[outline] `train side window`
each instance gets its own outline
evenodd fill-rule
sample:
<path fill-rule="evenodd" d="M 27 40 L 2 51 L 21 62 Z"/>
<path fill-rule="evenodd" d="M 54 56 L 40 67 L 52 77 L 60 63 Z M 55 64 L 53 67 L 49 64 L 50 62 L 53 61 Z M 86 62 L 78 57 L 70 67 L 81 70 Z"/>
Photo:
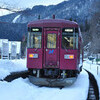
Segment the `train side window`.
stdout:
<path fill-rule="evenodd" d="M 32 32 L 30 35 L 29 40 L 29 44 L 30 48 L 41 48 L 41 39 L 42 33 L 40 32 Z"/>
<path fill-rule="evenodd" d="M 47 48 L 52 49 L 56 48 L 56 34 L 48 34 L 47 37 Z"/>

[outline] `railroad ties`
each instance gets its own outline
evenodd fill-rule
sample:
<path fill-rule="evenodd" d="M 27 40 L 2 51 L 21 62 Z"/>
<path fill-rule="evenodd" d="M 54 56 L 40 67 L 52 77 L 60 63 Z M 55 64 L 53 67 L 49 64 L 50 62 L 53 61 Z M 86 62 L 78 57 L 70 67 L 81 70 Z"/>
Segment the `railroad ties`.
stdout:
<path fill-rule="evenodd" d="M 89 82 L 89 86 L 88 99 L 86 100 L 96 100 L 96 98 L 93 86 L 91 83 L 92 82 Z"/>
<path fill-rule="evenodd" d="M 94 75 L 85 69 L 84 68 L 85 72 L 86 70 L 89 76 L 89 87 L 88 96 L 87 100 L 100 100 L 99 95 L 99 90 L 96 79 L 95 79 Z"/>

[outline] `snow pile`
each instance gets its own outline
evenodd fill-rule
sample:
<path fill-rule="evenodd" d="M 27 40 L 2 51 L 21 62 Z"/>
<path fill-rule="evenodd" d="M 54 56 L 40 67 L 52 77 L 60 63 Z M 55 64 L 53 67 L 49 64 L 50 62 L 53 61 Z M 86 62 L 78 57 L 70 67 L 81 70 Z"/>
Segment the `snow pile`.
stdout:
<path fill-rule="evenodd" d="M 9 83 L 4 81 L 2 82 L 0 82 L 0 100 L 64 100 L 66 98 L 68 100 L 86 100 L 88 92 L 89 82 L 88 78 L 88 74 L 83 70 L 78 77 L 77 80 L 72 86 L 66 87 L 62 89 L 57 88 L 43 87 L 39 87 L 34 85 L 30 83 L 28 79 L 24 79 L 20 78 L 13 81 Z"/>
<path fill-rule="evenodd" d="M 2 68 L 0 68 L 0 80 L 3 80 L 6 76 L 10 74 L 10 72 L 9 71 Z"/>
<path fill-rule="evenodd" d="M 17 72 L 27 70 L 26 65 L 26 60 L 25 59 L 23 60 L 24 59 L 16 60 L 4 60 L 0 59 L 0 79 L 2 79 L 8 75 L 12 72 Z"/>

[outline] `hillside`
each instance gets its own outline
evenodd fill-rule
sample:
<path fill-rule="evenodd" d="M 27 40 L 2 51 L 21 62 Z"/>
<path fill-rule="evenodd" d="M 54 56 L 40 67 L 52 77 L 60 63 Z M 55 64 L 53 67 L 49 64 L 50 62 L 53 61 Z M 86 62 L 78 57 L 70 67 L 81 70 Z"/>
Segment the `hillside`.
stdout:
<path fill-rule="evenodd" d="M 16 23 L 25 23 L 29 22 L 33 20 L 36 20 L 38 17 L 39 14 L 43 20 L 44 19 L 51 18 L 51 17 L 54 13 L 56 16 L 56 18 L 68 19 L 72 18 L 73 20 L 77 20 L 79 22 L 84 22 L 85 20 L 90 18 L 91 17 L 90 8 L 92 9 L 94 8 L 91 8 L 91 4 L 94 3 L 95 0 L 68 0 L 70 1 L 65 1 L 57 5 L 44 6 L 40 5 L 39 6 L 35 6 L 31 9 L 27 8 L 26 10 L 12 14 L 11 14 L 4 16 L 0 17 L 0 21 L 3 22 L 13 22 L 14 18 L 19 15 L 21 16 L 16 20 Z"/>

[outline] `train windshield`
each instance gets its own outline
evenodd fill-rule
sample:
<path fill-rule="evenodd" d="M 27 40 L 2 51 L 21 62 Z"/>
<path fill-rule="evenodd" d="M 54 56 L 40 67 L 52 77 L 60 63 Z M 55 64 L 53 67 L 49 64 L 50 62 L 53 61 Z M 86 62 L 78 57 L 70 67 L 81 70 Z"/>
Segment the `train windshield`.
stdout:
<path fill-rule="evenodd" d="M 62 48 L 65 49 L 78 49 L 78 32 L 76 31 L 73 30 L 75 29 L 70 29 L 72 28 L 68 29 L 64 28 L 62 34 Z"/>
<path fill-rule="evenodd" d="M 29 39 L 28 43 L 28 47 L 31 48 L 41 48 L 41 41 L 42 33 L 40 32 L 29 32 L 28 37 L 28 41 Z"/>

